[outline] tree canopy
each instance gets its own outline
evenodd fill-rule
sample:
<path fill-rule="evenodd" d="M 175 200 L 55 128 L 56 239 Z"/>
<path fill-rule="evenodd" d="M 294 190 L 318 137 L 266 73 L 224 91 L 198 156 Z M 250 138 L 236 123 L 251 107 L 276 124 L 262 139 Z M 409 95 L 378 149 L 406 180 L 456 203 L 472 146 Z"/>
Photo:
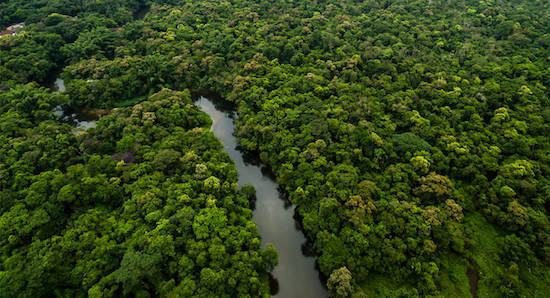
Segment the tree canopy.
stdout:
<path fill-rule="evenodd" d="M 81 6 L 58 1 L 9 1 L 0 4 L 0 26 L 26 21 L 22 34 L 0 38 L 0 249 L 0 291 L 8 296 L 53 293 L 60 295 L 121 296 L 151 295 L 210 296 L 268 295 L 267 272 L 276 260 L 272 250 L 262 250 L 246 196 L 237 191 L 235 167 L 209 129 L 210 119 L 194 107 L 188 90 L 209 90 L 234 103 L 237 111 L 236 132 L 242 149 L 259 153 L 262 162 L 271 168 L 293 204 L 333 296 L 438 296 L 461 297 L 471 295 L 467 272 L 479 272 L 478 296 L 544 297 L 550 294 L 550 88 L 550 8 L 545 1 L 404 1 L 314 1 L 178 1 L 152 0 L 144 19 L 133 18 L 144 3 L 137 1 L 83 1 Z M 50 110 L 59 105 L 113 109 L 88 131 L 74 135 L 71 127 L 56 120 Z M 61 69 L 68 91 L 53 95 L 43 88 L 56 69 Z"/>

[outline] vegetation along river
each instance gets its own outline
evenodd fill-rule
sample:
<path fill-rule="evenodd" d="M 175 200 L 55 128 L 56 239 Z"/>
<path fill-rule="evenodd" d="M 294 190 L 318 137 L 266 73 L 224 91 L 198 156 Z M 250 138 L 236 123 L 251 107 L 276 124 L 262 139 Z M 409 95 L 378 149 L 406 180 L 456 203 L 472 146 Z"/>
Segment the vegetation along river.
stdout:
<path fill-rule="evenodd" d="M 234 120 L 237 114 L 220 102 L 201 97 L 196 104 L 213 119 L 211 130 L 224 143 L 224 149 L 234 162 L 239 174 L 238 182 L 240 186 L 248 183 L 254 186 L 257 198 L 254 211 L 253 218 L 257 225 L 262 238 L 262 244 L 273 243 L 278 253 L 279 263 L 273 272 L 274 277 L 278 283 L 278 291 L 271 294 L 277 297 L 299 297 L 303 298 L 312 297 L 318 298 L 329 296 L 321 281 L 315 265 L 315 257 L 304 254 L 306 245 L 306 239 L 294 217 L 294 207 L 280 194 L 278 185 L 274 180 L 272 174 L 237 149 L 237 141 L 234 135 Z"/>
<path fill-rule="evenodd" d="M 228 103 L 221 100 L 212 100 L 201 96 L 196 104 L 213 119 L 211 130 L 224 145 L 224 149 L 234 162 L 239 174 L 238 182 L 240 186 L 251 184 L 256 190 L 256 200 L 253 218 L 262 237 L 262 243 L 264 247 L 268 243 L 274 244 L 278 253 L 279 263 L 273 271 L 272 292 L 273 297 L 294 298 L 323 298 L 329 295 L 321 280 L 315 264 L 315 259 L 308 251 L 308 247 L 306 239 L 294 217 L 294 207 L 279 190 L 279 186 L 275 181 L 272 173 L 267 169 L 262 167 L 255 157 L 238 150 L 238 145 L 234 133 L 234 121 L 236 114 Z M 75 126 L 75 133 L 95 126 L 96 121 L 105 110 L 83 109 L 68 113 L 60 106 L 54 110 L 60 119 Z M 51 87 L 53 92 L 62 92 L 66 90 L 62 79 L 57 78 Z"/>
<path fill-rule="evenodd" d="M 67 111 L 67 107 L 57 106 L 53 111 L 57 118 L 61 121 L 69 124 L 75 127 L 74 132 L 77 133 L 81 131 L 85 131 L 90 128 L 96 126 L 96 121 L 103 115 L 107 114 L 109 112 L 107 110 L 97 109 L 84 108 L 69 112 Z M 53 92 L 64 92 L 66 89 L 63 79 L 57 77 L 50 87 Z"/>

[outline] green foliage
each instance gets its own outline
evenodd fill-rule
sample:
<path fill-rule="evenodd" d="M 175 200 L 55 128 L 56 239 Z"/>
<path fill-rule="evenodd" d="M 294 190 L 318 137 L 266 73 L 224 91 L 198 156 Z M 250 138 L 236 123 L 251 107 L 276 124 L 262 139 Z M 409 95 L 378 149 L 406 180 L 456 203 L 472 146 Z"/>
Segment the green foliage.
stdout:
<path fill-rule="evenodd" d="M 350 271 L 345 267 L 341 268 L 333 271 L 330 276 L 328 280 L 328 287 L 333 293 L 336 297 L 347 297 L 351 295 L 352 291 L 352 287 L 351 283 L 352 277 Z"/>
<path fill-rule="evenodd" d="M 90 14 L 99 14 L 104 15 L 119 22 L 127 21 L 132 18 L 132 12 L 137 10 L 144 5 L 144 1 L 140 0 L 127 0 L 123 1 L 115 0 L 107 0 L 101 1 L 89 0 L 85 0 L 77 2 L 60 0 L 56 1 L 39 1 L 35 0 L 23 2 L 10 0 L 3 2 L 0 6 L 0 26 L 6 26 L 14 23 L 23 22 L 32 23 L 37 22 L 48 16 L 51 17 L 51 13 L 75 16 L 86 16 Z"/>
<path fill-rule="evenodd" d="M 203 129 L 211 123 L 192 103 L 189 92 L 161 91 L 138 105 L 113 111 L 98 122 L 97 128 L 74 135 L 70 126 L 54 122 L 50 109 L 66 97 L 27 85 L 0 94 L 4 114 L 16 113 L 28 122 L 12 132 L 2 130 L 3 145 L 0 149 L 1 181 L 0 238 L 1 260 L 0 291 L 6 296 L 48 295 L 53 291 L 61 295 L 102 297 L 127 296 L 196 295 L 200 296 L 239 295 L 264 296 L 269 292 L 267 286 L 261 282 L 278 261 L 273 246 L 263 250 L 259 247 L 258 233 L 251 217 L 248 201 L 233 187 L 219 187 L 237 183 L 236 171 L 226 171 L 234 165 L 210 131 Z M 202 181 L 195 178 L 195 169 L 200 164 L 206 164 L 212 176 Z M 191 152 L 195 152 L 192 159 L 184 159 Z M 9 119 L 2 117 L 0 128 Z M 120 152 L 119 148 L 132 151 Z"/>
<path fill-rule="evenodd" d="M 56 68 L 60 57 L 57 52 L 59 48 L 63 43 L 61 36 L 53 33 L 48 33 L 28 32 L 24 31 L 18 35 L 0 38 L 0 82 L 4 85 L 18 83 L 27 83 L 31 81 L 42 83 L 46 81 L 49 74 Z"/>
<path fill-rule="evenodd" d="M 430 145 L 424 140 L 418 136 L 412 133 L 408 132 L 407 133 L 397 134 L 392 137 L 392 141 L 395 147 L 395 149 L 398 153 L 403 154 L 408 152 L 413 153 L 420 151 L 426 151 L 430 149 Z"/>
<path fill-rule="evenodd" d="M 321 272 L 329 276 L 341 267 L 350 271 L 352 291 L 345 285 L 344 294 L 380 296 L 466 295 L 467 279 L 456 272 L 470 266 L 479 271 L 479 296 L 549 296 L 549 278 L 550 114 L 548 95 L 550 78 L 548 6 L 538 1 L 278 1 L 155 1 L 145 20 L 131 21 L 131 13 L 143 4 L 138 1 L 85 1 L 80 4 L 50 1 L 6 1 L 0 5 L 0 25 L 26 20 L 29 28 L 19 35 L 0 39 L 0 87 L 9 86 L 10 92 L 0 91 L 0 209 L 2 218 L 0 286 L 7 296 L 52 294 L 47 289 L 57 289 L 61 295 L 115 296 L 120 295 L 213 296 L 266 295 L 261 279 L 276 261 L 270 250 L 260 252 L 257 232 L 250 218 L 249 201 L 255 193 L 248 187 L 237 193 L 235 172 L 216 139 L 205 130 L 211 122 L 195 109 L 187 96 L 162 89 L 205 89 L 219 93 L 237 105 L 236 131 L 242 148 L 259 152 L 262 161 L 271 167 L 303 220 L 304 233 L 313 241 Z M 136 98 L 149 100 L 113 112 L 90 131 L 74 137 L 69 126 L 54 122 L 50 108 L 67 101 L 72 105 L 109 108 L 133 103 Z M 130 250 L 164 265 L 157 275 L 123 279 L 115 274 Z M 66 95 L 50 95 L 34 85 L 16 86 L 30 81 L 41 82 L 65 61 Z M 111 157 L 129 151 L 136 160 L 126 163 Z M 127 260 L 127 273 L 143 264 Z"/>

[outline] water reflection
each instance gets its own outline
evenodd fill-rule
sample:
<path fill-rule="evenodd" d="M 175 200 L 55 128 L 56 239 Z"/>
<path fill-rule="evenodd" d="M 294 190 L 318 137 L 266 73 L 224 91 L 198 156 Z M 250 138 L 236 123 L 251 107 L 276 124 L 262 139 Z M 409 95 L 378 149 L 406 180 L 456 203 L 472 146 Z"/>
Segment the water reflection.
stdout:
<path fill-rule="evenodd" d="M 66 91 L 66 86 L 65 88 L 64 80 L 60 78 L 56 78 L 55 82 L 53 83 L 52 90 L 55 92 L 62 92 Z"/>
<path fill-rule="evenodd" d="M 312 249 L 311 244 L 307 242 L 295 215 L 295 207 L 289 202 L 287 193 L 276 183 L 272 172 L 267 168 L 260 166 L 258 155 L 250 152 L 244 153 L 240 151 L 234 133 L 234 120 L 237 116 L 231 103 L 219 100 L 210 100 L 201 96 L 196 103 L 203 111 L 210 115 L 213 121 L 211 129 L 224 145 L 224 149 L 234 162 L 239 174 L 238 182 L 241 187 L 246 183 L 253 185 L 256 190 L 256 200 L 253 218 L 262 237 L 262 245 L 273 243 L 279 255 L 279 264 L 274 270 L 270 283 L 272 287 L 272 295 L 276 297 L 313 297 L 317 298 L 327 297 L 328 293 L 320 279 Z"/>
<path fill-rule="evenodd" d="M 66 105 L 60 105 L 53 108 L 52 112 L 58 121 L 66 123 L 70 125 L 74 126 L 74 131 L 75 134 L 82 131 L 86 131 L 88 129 L 96 126 L 96 121 L 102 116 L 109 112 L 106 110 L 85 108 L 74 111 L 70 106 Z M 51 87 L 52 92 L 57 93 L 66 91 L 64 80 L 58 77 L 53 83 Z"/>

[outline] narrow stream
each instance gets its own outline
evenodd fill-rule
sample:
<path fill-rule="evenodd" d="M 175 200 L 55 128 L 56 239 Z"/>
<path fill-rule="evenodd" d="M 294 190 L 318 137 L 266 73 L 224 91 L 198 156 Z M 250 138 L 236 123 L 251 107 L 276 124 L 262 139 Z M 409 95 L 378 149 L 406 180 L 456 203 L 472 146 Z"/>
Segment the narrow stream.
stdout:
<path fill-rule="evenodd" d="M 275 181 L 273 174 L 268 170 L 261 167 L 260 163 L 253 157 L 237 150 L 237 141 L 234 135 L 234 121 L 236 114 L 231 107 L 221 100 L 210 100 L 203 96 L 195 103 L 213 119 L 211 130 L 224 145 L 224 149 L 234 162 L 238 172 L 238 182 L 241 187 L 246 183 L 253 185 L 256 190 L 256 200 L 253 218 L 262 237 L 262 245 L 273 243 L 278 253 L 279 263 L 273 271 L 272 296 L 287 298 L 324 298 L 329 295 L 321 280 L 315 264 L 315 259 L 309 251 L 306 239 L 294 217 L 294 208 L 279 190 L 279 186 Z M 75 133 L 95 126 L 95 121 L 107 110 L 83 109 L 71 114 L 59 105 L 54 112 L 61 121 L 72 124 L 75 128 Z M 65 92 L 65 86 L 62 79 L 58 78 L 51 86 L 52 92 Z"/>
<path fill-rule="evenodd" d="M 467 268 L 467 269 L 466 273 L 469 281 L 470 289 L 471 294 L 473 298 L 477 298 L 478 297 L 477 293 L 479 278 L 479 274 L 477 270 L 473 267 L 471 263 L 470 263 Z"/>
<path fill-rule="evenodd" d="M 77 113 L 68 114 L 65 109 L 61 106 L 57 106 L 52 111 L 58 120 L 69 124 L 75 127 L 74 132 L 75 134 L 81 131 L 85 131 L 90 128 L 96 126 L 96 122 L 99 118 L 99 117 L 106 112 L 102 110 L 86 109 L 82 109 L 76 112 Z M 55 93 L 60 92 L 64 92 L 66 89 L 63 79 L 57 77 L 50 87 L 51 91 Z"/>
<path fill-rule="evenodd" d="M 262 244 L 265 248 L 266 243 L 273 243 L 278 253 L 279 263 L 273 271 L 274 278 L 278 281 L 278 291 L 271 296 L 277 297 L 290 298 L 320 298 L 327 297 L 328 293 L 320 279 L 319 273 L 315 266 L 315 257 L 307 255 L 307 248 L 306 239 L 294 217 L 294 206 L 287 202 L 279 191 L 279 186 L 274 180 L 273 175 L 242 153 L 237 148 L 237 141 L 234 135 L 234 124 L 235 112 L 218 102 L 214 102 L 204 97 L 200 97 L 196 104 L 213 119 L 211 130 L 224 144 L 224 149 L 234 162 L 239 174 L 238 182 L 240 186 L 248 182 L 255 187 L 257 198 L 253 215 L 254 220 L 262 237 Z"/>

